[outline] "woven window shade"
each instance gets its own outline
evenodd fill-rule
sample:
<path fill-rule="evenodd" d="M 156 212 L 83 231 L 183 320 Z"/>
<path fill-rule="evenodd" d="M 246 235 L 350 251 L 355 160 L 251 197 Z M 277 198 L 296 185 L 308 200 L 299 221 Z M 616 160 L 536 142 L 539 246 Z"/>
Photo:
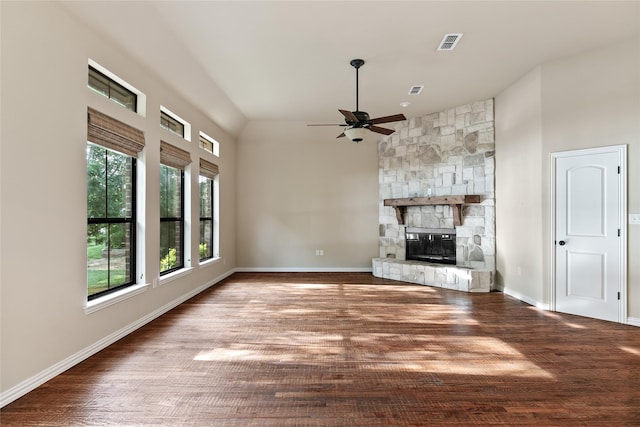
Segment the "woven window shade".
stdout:
<path fill-rule="evenodd" d="M 144 148 L 145 144 L 144 133 L 141 131 L 122 122 L 89 107 L 88 114 L 87 141 L 92 142 L 128 155 L 134 157 Z"/>
<path fill-rule="evenodd" d="M 207 161 L 203 159 L 200 159 L 200 175 L 213 180 L 219 173 L 219 169 L 217 165 Z"/>
<path fill-rule="evenodd" d="M 184 169 L 187 165 L 191 163 L 190 153 L 186 151 L 176 147 L 164 141 L 161 141 L 160 152 L 160 162 L 165 165 L 179 169 Z"/>

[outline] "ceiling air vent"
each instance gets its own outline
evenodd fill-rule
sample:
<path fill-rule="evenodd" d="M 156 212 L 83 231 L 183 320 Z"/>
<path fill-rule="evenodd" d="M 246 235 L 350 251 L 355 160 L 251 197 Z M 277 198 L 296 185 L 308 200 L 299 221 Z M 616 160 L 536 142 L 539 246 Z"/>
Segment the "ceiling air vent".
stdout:
<path fill-rule="evenodd" d="M 411 87 L 408 93 L 410 95 L 417 95 L 421 92 L 424 87 L 423 85 L 415 85 Z"/>
<path fill-rule="evenodd" d="M 448 34 L 445 34 L 437 50 L 442 51 L 450 51 L 454 49 L 463 34 L 461 33 L 452 33 Z"/>

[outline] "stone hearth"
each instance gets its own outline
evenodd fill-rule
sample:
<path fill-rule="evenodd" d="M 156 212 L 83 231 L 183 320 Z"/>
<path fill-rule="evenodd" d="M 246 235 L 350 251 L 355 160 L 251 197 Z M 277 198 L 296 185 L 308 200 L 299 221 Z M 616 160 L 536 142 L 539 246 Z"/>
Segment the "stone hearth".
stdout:
<path fill-rule="evenodd" d="M 389 258 L 373 258 L 372 263 L 373 275 L 382 278 L 461 291 L 472 292 L 489 292 L 493 289 L 494 281 L 494 272 L 490 270 L 473 269 L 461 267 L 413 261 L 400 260 Z"/>

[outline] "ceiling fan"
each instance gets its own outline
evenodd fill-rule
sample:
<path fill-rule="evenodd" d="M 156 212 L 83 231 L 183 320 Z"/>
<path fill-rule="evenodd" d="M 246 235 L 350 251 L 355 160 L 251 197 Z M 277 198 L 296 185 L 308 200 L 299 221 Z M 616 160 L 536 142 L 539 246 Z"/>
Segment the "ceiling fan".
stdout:
<path fill-rule="evenodd" d="M 347 126 L 344 132 L 340 134 L 337 138 L 346 137 L 357 143 L 363 140 L 367 133 L 367 130 L 373 132 L 386 135 L 394 134 L 395 130 L 382 127 L 376 126 L 378 124 L 394 122 L 406 120 L 405 114 L 399 114 L 375 118 L 371 119 L 368 113 L 363 111 L 359 111 L 358 72 L 359 68 L 366 62 L 361 59 L 354 59 L 349 62 L 356 70 L 356 110 L 352 112 L 347 110 L 338 109 L 345 119 L 345 124 L 317 124 L 308 126 Z"/>

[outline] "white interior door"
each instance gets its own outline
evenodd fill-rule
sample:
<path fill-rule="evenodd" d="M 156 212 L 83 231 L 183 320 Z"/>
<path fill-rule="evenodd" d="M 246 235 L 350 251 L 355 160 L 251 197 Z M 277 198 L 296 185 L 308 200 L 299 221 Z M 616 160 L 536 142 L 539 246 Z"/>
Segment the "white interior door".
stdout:
<path fill-rule="evenodd" d="M 556 311 L 611 321 L 621 321 L 622 262 L 621 245 L 622 210 L 621 179 L 622 156 L 618 146 L 610 150 L 604 149 L 585 150 L 557 155 L 555 165 L 556 222 L 555 237 L 556 288 L 555 295 Z"/>

